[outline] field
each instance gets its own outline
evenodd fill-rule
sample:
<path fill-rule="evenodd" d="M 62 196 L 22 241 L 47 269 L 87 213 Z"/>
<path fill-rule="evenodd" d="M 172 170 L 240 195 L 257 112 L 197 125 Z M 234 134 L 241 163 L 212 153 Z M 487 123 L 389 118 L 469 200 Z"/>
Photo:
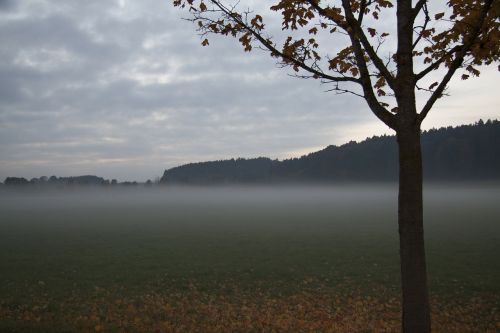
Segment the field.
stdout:
<path fill-rule="evenodd" d="M 346 185 L 332 187 L 264 187 L 97 189 L 74 189 L 43 191 L 0 191 L 0 332 L 6 332 L 289 332 L 399 332 L 400 321 L 398 239 L 396 216 L 397 193 L 394 185 Z M 459 185 L 427 185 L 425 196 L 425 226 L 433 323 L 435 332 L 497 332 L 500 328 L 500 185 Z"/>

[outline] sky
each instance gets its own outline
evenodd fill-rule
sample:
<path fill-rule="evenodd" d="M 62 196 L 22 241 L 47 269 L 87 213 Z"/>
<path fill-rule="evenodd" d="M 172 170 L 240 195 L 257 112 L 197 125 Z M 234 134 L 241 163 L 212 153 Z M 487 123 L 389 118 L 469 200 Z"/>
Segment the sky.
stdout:
<path fill-rule="evenodd" d="M 202 47 L 195 25 L 183 19 L 189 14 L 173 6 L 169 0 L 0 0 L 0 182 L 10 175 L 22 177 L 96 175 L 110 179 L 143 181 L 161 176 L 165 169 L 190 162 L 243 157 L 248 158 L 262 156 L 281 159 L 300 156 L 333 144 L 339 145 L 352 140 L 360 141 L 367 137 L 393 133 L 372 114 L 362 99 L 351 95 L 338 95 L 327 91 L 329 87 L 317 81 L 293 78 L 290 70 L 281 68 L 267 54 L 257 51 L 246 54 L 235 39 L 210 37 L 210 46 Z M 450 86 L 450 96 L 438 101 L 424 123 L 424 129 L 473 123 L 480 119 L 498 119 L 500 100 L 498 92 L 498 72 L 494 66 L 482 69 L 481 77 L 466 81 L 454 80 Z"/>

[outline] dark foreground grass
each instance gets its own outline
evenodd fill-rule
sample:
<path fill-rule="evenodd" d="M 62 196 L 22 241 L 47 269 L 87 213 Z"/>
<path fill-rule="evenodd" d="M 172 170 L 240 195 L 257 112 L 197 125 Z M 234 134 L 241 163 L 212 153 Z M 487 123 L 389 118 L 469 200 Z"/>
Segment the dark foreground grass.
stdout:
<path fill-rule="evenodd" d="M 0 236 L 0 332 L 56 331 L 177 332 L 293 331 L 330 332 L 399 331 L 399 268 L 394 187 L 343 189 L 311 188 L 275 190 L 271 189 L 180 189 L 173 191 L 128 192 L 102 191 L 98 192 L 2 193 Z M 499 188 L 440 188 L 427 192 L 426 233 L 434 328 L 442 332 L 493 332 L 499 329 L 500 269 L 497 258 L 500 249 Z"/>

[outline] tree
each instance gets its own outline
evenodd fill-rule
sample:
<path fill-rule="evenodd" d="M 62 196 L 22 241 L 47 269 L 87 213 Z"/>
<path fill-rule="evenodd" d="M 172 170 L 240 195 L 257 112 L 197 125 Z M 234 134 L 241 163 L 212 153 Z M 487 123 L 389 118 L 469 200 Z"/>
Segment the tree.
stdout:
<path fill-rule="evenodd" d="M 452 77 L 459 71 L 463 81 L 480 74 L 478 67 L 499 61 L 500 20 L 500 0 L 450 0 L 439 4 L 425 0 L 279 0 L 269 9 L 281 15 L 282 31 L 270 31 L 262 14 L 258 14 L 249 9 L 240 10 L 239 0 L 233 6 L 219 0 L 173 0 L 173 5 L 189 9 L 190 17 L 203 37 L 202 46 L 210 45 L 206 35 L 217 34 L 237 38 L 247 52 L 257 47 L 267 52 L 283 66 L 292 68 L 298 78 L 314 78 L 331 85 L 331 92 L 353 94 L 364 99 L 375 116 L 396 132 L 399 149 L 399 187 L 398 210 L 403 312 L 401 329 L 405 332 L 431 332 L 424 243 L 422 189 L 422 162 L 420 140 L 421 124 L 438 99 L 446 95 L 446 88 Z M 383 31 L 381 21 L 387 18 L 396 22 L 394 31 Z M 425 103 L 417 106 L 417 94 L 427 93 Z"/>

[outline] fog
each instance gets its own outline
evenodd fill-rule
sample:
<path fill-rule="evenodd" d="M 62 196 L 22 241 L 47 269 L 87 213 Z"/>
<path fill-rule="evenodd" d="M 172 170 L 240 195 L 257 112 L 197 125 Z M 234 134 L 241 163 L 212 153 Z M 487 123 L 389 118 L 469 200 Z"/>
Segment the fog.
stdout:
<path fill-rule="evenodd" d="M 337 185 L 287 185 L 265 186 L 165 186 L 145 187 L 144 186 L 105 188 L 87 186 L 62 188 L 8 188 L 0 189 L 0 209 L 23 209 L 37 208 L 56 209 L 66 207 L 113 207 L 118 208 L 148 206 L 169 207 L 207 205 L 221 206 L 244 205 L 315 205 L 324 204 L 346 208 L 345 204 L 356 210 L 363 209 L 363 205 L 385 205 L 389 208 L 396 208 L 398 184 L 386 183 L 375 183 L 366 185 L 345 183 Z M 500 197 L 500 184 L 471 183 L 459 184 L 430 184 L 424 187 L 424 201 L 433 206 L 441 203 L 458 204 L 490 203 L 494 205 Z"/>
<path fill-rule="evenodd" d="M 351 280 L 364 284 L 370 281 L 398 287 L 399 270 L 396 184 L 343 184 L 338 186 L 162 187 L 146 187 L 88 188 L 0 190 L 0 294 L 16 298 L 37 291 L 39 279 L 51 286 L 53 291 L 65 295 L 76 291 L 86 295 L 96 285 L 112 289 L 118 287 L 142 291 L 153 285 L 160 289 L 184 285 L 190 280 L 211 288 L 228 282 L 253 289 L 256 284 L 278 289 L 298 283 L 309 277 L 315 277 L 328 284 Z M 424 220 L 428 265 L 433 288 L 454 291 L 457 287 L 499 294 L 500 267 L 497 256 L 500 250 L 500 186 L 496 184 L 425 184 Z M 25 291 L 26 284 L 34 287 Z"/>
<path fill-rule="evenodd" d="M 137 223 L 146 223 L 151 220 L 162 220 L 162 217 L 170 217 L 162 222 L 166 224 L 178 222 L 178 218 L 191 217 L 199 219 L 203 218 L 203 214 L 214 214 L 228 218 L 235 224 L 259 222 L 250 222 L 244 217 L 248 215 L 259 215 L 262 219 L 269 215 L 280 214 L 282 218 L 300 215 L 303 221 L 311 223 L 318 219 L 329 218 L 332 224 L 344 222 L 360 226 L 367 224 L 380 223 L 394 225 L 397 217 L 397 184 L 342 184 L 334 186 L 297 186 L 293 185 L 271 186 L 210 186 L 204 187 L 186 186 L 174 186 L 99 188 L 84 187 L 41 189 L 13 189 L 5 188 L 0 191 L 0 209 L 3 213 L 2 221 L 6 222 L 17 214 L 22 214 L 24 223 L 30 221 L 29 214 L 33 213 L 33 223 L 50 223 L 43 218 L 45 214 L 54 214 L 64 212 L 67 223 L 72 222 L 74 216 L 81 222 L 81 216 L 88 216 L 87 222 L 96 219 L 105 224 L 107 219 L 103 212 L 112 213 L 115 219 L 131 213 L 142 213 Z M 424 209 L 426 216 L 426 224 L 434 223 L 437 214 L 445 213 L 449 216 L 454 216 L 456 212 L 466 211 L 470 214 L 477 212 L 476 218 L 471 223 L 477 224 L 483 214 L 500 213 L 498 202 L 500 198 L 500 184 L 469 183 L 467 184 L 429 184 L 424 187 Z M 273 219 L 271 223 L 278 223 L 282 226 L 287 222 Z M 374 214 L 379 214 L 376 222 L 373 218 Z"/>
<path fill-rule="evenodd" d="M 344 184 L 337 186 L 296 186 L 292 185 L 274 186 L 208 186 L 204 187 L 190 186 L 129 187 L 109 188 L 84 187 L 36 189 L 17 189 L 1 191 L 2 200 L 0 207 L 5 208 L 20 208 L 24 209 L 32 207 L 60 208 L 66 206 L 93 206 L 97 207 L 108 206 L 120 206 L 127 207 L 143 205 L 165 207 L 206 205 L 219 205 L 226 206 L 252 204 L 264 205 L 311 204 L 324 204 L 343 205 L 347 203 L 366 202 L 390 202 L 397 199 L 397 186 L 393 184 L 377 184 L 370 186 Z"/>

